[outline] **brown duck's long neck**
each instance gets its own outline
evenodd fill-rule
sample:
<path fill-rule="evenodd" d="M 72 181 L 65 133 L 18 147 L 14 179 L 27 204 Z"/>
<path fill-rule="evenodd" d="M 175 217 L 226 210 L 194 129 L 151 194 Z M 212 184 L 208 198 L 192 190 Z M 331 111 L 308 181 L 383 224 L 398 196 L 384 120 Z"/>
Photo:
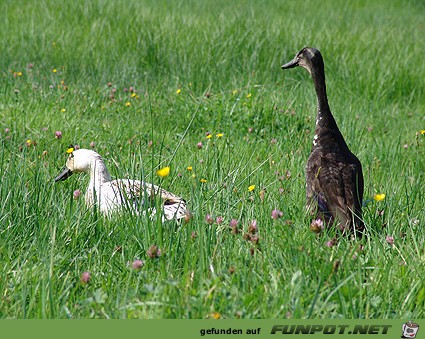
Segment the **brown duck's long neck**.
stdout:
<path fill-rule="evenodd" d="M 321 128 L 337 128 L 336 123 L 331 113 L 327 98 L 325 79 L 325 75 L 323 70 L 318 70 L 320 71 L 313 72 L 312 75 L 317 96 L 317 114 L 316 129 Z"/>
<path fill-rule="evenodd" d="M 315 133 L 315 138 L 313 143 L 313 147 L 320 147 L 324 142 L 328 144 L 335 143 L 344 149 L 349 149 L 341 133 L 331 112 L 327 99 L 325 79 L 324 70 L 320 70 L 312 74 L 317 96 L 317 113 Z"/>

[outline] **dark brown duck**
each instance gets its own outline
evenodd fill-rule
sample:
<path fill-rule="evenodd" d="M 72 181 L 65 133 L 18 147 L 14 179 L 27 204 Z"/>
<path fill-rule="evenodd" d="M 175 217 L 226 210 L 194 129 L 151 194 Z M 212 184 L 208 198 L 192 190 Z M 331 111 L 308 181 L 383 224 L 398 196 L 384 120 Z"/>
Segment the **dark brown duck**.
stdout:
<path fill-rule="evenodd" d="M 310 74 L 313 80 L 317 96 L 317 113 L 315 133 L 311 152 L 306 167 L 306 202 L 308 211 L 317 218 L 329 225 L 336 222 L 340 230 L 345 231 L 349 230 L 361 236 L 364 230 L 361 205 L 363 196 L 364 184 L 361 164 L 357 157 L 350 151 L 338 127 L 329 107 L 326 91 L 324 64 L 321 53 L 317 49 L 305 47 L 297 54 L 293 60 L 283 65 L 281 69 L 287 69 L 299 66 L 305 68 Z"/>

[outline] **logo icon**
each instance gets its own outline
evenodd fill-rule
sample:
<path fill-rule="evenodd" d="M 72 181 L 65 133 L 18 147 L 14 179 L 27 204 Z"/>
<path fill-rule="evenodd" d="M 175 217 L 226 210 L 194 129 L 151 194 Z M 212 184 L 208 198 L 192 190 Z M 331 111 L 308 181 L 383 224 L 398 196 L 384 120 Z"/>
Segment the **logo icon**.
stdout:
<path fill-rule="evenodd" d="M 419 325 L 410 321 L 408 322 L 403 324 L 402 327 L 402 334 L 401 338 L 415 338 L 417 333 L 419 329 Z"/>

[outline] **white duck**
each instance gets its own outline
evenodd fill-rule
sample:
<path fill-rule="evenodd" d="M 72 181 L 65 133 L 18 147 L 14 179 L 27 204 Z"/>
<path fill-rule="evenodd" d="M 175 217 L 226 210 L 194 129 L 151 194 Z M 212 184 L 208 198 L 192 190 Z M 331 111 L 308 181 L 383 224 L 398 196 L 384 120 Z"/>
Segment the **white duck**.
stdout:
<path fill-rule="evenodd" d="M 178 220 L 186 217 L 186 204 L 185 200 L 155 185 L 138 180 L 128 179 L 122 179 L 112 180 L 110 175 L 104 162 L 100 155 L 94 151 L 86 149 L 79 149 L 70 153 L 63 171 L 55 178 L 55 182 L 66 180 L 73 173 L 85 172 L 90 174 L 90 180 L 85 197 L 86 205 L 90 207 L 96 204 L 101 213 L 108 215 L 112 212 L 122 209 L 127 209 L 136 214 L 148 212 L 151 217 L 156 214 L 155 208 L 147 207 L 146 203 L 152 202 L 154 206 L 155 196 L 159 195 L 163 202 L 163 219 L 170 220 L 174 219 Z"/>

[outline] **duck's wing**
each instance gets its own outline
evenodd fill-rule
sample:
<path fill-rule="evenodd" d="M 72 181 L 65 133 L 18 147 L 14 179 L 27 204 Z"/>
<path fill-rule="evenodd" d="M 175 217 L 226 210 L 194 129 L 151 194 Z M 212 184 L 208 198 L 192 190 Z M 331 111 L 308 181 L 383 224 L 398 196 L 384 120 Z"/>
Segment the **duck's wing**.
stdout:
<path fill-rule="evenodd" d="M 361 207 L 360 205 L 363 194 L 363 178 L 361 170 L 361 165 L 351 161 L 346 162 L 341 159 L 334 158 L 329 155 L 323 155 L 318 161 L 309 161 L 310 167 L 307 168 L 307 197 L 311 204 L 317 204 L 317 209 L 318 213 L 324 216 L 326 221 L 337 219 L 342 230 L 349 229 L 353 230 L 353 218 L 355 223 L 357 231 L 362 231 L 361 212 Z"/>
<path fill-rule="evenodd" d="M 178 220 L 184 218 L 186 215 L 186 203 L 184 199 L 155 185 L 137 180 L 127 179 L 113 180 L 111 184 L 116 188 L 120 195 L 124 200 L 132 205 L 132 208 L 144 209 L 150 212 L 152 217 L 155 213 L 155 201 L 156 197 L 160 198 L 162 202 L 162 208 L 165 219 L 170 220 L 174 219 Z"/>
<path fill-rule="evenodd" d="M 165 219 L 170 220 L 174 219 L 179 220 L 186 217 L 187 211 L 186 201 L 182 198 L 172 193 L 153 184 L 145 183 L 145 187 L 150 187 L 150 191 L 153 197 L 159 196 L 163 202 L 163 207 L 162 205 L 163 212 Z"/>
<path fill-rule="evenodd" d="M 334 221 L 334 217 L 329 206 L 328 199 L 322 186 L 323 180 L 320 179 L 323 173 L 323 170 L 321 162 L 321 155 L 314 155 L 312 154 L 309 159 L 306 168 L 306 207 L 308 212 L 312 217 L 316 219 L 320 219 L 327 224 L 332 224 Z"/>
<path fill-rule="evenodd" d="M 362 219 L 362 204 L 364 188 L 364 182 L 361 163 L 353 154 L 350 163 L 344 169 L 343 175 L 345 187 L 347 205 L 351 213 L 352 229 L 359 233 L 359 234 L 364 231 L 364 223 Z"/>

